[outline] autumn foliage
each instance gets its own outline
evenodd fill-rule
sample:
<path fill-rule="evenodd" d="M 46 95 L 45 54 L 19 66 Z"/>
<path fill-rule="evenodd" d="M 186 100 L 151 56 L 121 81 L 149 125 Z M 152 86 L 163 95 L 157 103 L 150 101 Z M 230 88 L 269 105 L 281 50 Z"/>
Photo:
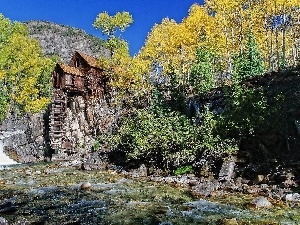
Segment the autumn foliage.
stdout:
<path fill-rule="evenodd" d="M 144 45 L 138 54 L 133 57 L 127 57 L 127 62 L 120 56 L 118 63 L 113 63 L 113 85 L 125 93 L 121 99 L 134 99 L 134 91 L 143 92 L 150 104 L 142 109 L 133 109 L 131 115 L 122 120 L 118 130 L 99 139 L 101 143 L 120 156 L 125 164 L 143 163 L 164 168 L 197 168 L 201 157 L 206 154 L 212 157 L 218 157 L 235 152 L 239 148 L 241 140 L 254 139 L 265 132 L 270 126 L 270 121 L 277 121 L 279 107 L 270 105 L 269 101 L 271 97 L 266 95 L 263 90 L 250 89 L 240 81 L 260 75 L 267 71 L 273 71 L 285 69 L 295 66 L 299 62 L 300 40 L 299 22 L 300 18 L 300 2 L 296 0 L 260 0 L 256 1 L 246 0 L 207 0 L 203 6 L 195 4 L 189 9 L 188 16 L 179 23 L 172 19 L 166 18 L 159 24 L 155 24 L 149 33 Z M 223 107 L 218 113 L 214 110 L 211 102 L 205 106 L 200 101 L 198 111 L 188 117 L 186 112 L 187 104 L 193 97 L 208 94 L 213 88 L 220 87 L 214 90 L 222 90 L 224 95 L 222 101 Z M 283 136 L 287 136 L 284 130 L 278 130 Z M 117 55 L 117 51 L 112 56 L 112 62 Z M 159 102 L 155 97 L 158 91 Z"/>
<path fill-rule="evenodd" d="M 148 36 L 144 46 L 141 50 L 138 56 L 143 59 L 146 64 L 151 65 L 157 65 L 161 68 L 164 75 L 169 73 L 170 67 L 176 73 L 183 83 L 188 83 L 191 70 L 191 66 L 196 59 L 196 49 L 204 48 L 212 54 L 218 54 L 218 57 L 214 57 L 212 63 L 219 66 L 219 70 L 215 71 L 214 75 L 217 79 L 222 80 L 227 79 L 225 73 L 232 73 L 234 69 L 234 56 L 241 54 L 246 50 L 250 32 L 257 45 L 257 49 L 261 53 L 265 70 L 271 71 L 285 68 L 296 64 L 299 57 L 299 48 L 300 32 L 299 28 L 300 14 L 300 2 L 296 0 L 261 0 L 257 1 L 241 0 L 234 1 L 224 0 L 207 0 L 203 6 L 195 4 L 190 8 L 188 15 L 183 21 L 179 23 L 169 18 L 163 19 L 160 24 L 155 24 Z"/>
<path fill-rule="evenodd" d="M 43 109 L 45 109 L 50 101 L 51 91 L 51 78 L 50 74 L 53 68 L 53 61 L 43 56 L 42 51 L 37 41 L 29 37 L 28 30 L 23 24 L 16 22 L 12 22 L 0 14 L 0 83 L 1 87 L 0 104 L 0 121 L 4 118 L 8 110 L 12 109 L 13 110 L 18 109 L 19 111 L 32 112 L 37 112 Z"/>
<path fill-rule="evenodd" d="M 110 78 L 110 85 L 112 88 L 112 92 L 115 93 L 114 97 L 115 103 L 120 104 L 120 102 L 125 102 L 132 105 L 132 103 L 139 100 L 145 93 L 150 80 L 146 78 L 149 71 L 147 65 L 140 57 L 131 57 L 129 53 L 129 47 L 127 41 L 117 36 L 117 32 L 122 32 L 133 23 L 133 17 L 127 12 L 118 12 L 114 15 L 110 15 L 106 12 L 100 12 L 93 24 L 94 28 L 101 30 L 102 34 L 107 36 L 106 46 L 110 53 L 110 57 L 101 56 L 99 60 L 99 66 L 102 67 Z"/>

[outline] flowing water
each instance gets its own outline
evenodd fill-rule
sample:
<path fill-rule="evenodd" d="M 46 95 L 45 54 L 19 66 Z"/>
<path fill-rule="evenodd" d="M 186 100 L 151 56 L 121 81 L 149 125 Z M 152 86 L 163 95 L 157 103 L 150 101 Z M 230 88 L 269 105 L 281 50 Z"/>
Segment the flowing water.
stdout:
<path fill-rule="evenodd" d="M 18 165 L 0 171 L 0 216 L 8 220 L 10 224 L 17 224 L 21 221 L 30 224 L 117 224 L 123 225 L 128 224 L 170 225 L 175 224 L 274 224 L 295 225 L 300 224 L 300 207 L 296 204 L 272 201 L 273 207 L 269 209 L 257 209 L 248 207 L 248 203 L 252 201 L 256 196 L 238 194 L 230 194 L 220 197 L 214 197 L 205 199 L 192 196 L 188 188 L 180 188 L 149 181 L 147 178 L 141 179 L 130 178 L 111 170 L 95 171 L 88 171 L 78 170 L 52 163 Z M 90 182 L 92 186 L 90 190 L 81 190 L 80 185 L 84 182 Z"/>
<path fill-rule="evenodd" d="M 18 164 L 18 163 L 7 156 L 4 152 L 3 146 L 3 142 L 1 138 L 0 140 L 0 169 L 3 169 L 4 167 L 16 164 Z"/>

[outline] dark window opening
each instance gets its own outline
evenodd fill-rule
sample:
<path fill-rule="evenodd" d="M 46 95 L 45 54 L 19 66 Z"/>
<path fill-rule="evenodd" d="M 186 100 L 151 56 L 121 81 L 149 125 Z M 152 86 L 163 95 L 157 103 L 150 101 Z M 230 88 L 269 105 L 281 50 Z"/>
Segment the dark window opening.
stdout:
<path fill-rule="evenodd" d="M 75 67 L 79 67 L 80 65 L 80 63 L 79 58 L 76 58 L 75 63 Z"/>

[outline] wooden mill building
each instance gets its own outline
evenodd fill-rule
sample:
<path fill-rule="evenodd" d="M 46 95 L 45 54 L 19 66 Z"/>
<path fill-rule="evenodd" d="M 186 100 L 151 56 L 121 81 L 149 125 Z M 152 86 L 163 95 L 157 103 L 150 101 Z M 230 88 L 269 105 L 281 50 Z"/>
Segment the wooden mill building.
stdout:
<path fill-rule="evenodd" d="M 68 65 L 61 63 L 56 64 L 55 68 L 52 74 L 53 90 L 52 100 L 50 110 L 49 138 L 51 148 L 55 150 L 60 149 L 69 148 L 70 144 L 64 139 L 65 133 L 64 126 L 68 102 L 75 96 L 82 96 L 87 106 L 96 102 L 100 99 L 103 99 L 107 91 L 107 87 L 108 77 L 104 75 L 103 71 L 104 70 L 97 65 L 97 59 L 80 52 L 75 52 Z"/>
<path fill-rule="evenodd" d="M 108 80 L 106 76 L 104 76 L 103 71 L 97 64 L 97 59 L 83 53 L 76 52 L 71 59 L 69 65 L 58 63 L 56 66 L 52 75 L 53 85 L 54 89 L 60 89 L 68 95 L 81 95 L 87 99 L 91 98 L 95 98 L 99 99 L 104 97 L 105 88 Z"/>

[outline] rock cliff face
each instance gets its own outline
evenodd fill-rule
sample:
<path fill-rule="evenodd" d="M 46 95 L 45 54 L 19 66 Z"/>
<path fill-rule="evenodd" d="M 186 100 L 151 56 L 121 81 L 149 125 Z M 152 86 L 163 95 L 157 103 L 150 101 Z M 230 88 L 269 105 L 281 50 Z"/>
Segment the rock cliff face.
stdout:
<path fill-rule="evenodd" d="M 91 105 L 84 101 L 83 96 L 77 96 L 73 97 L 69 97 L 66 112 L 66 116 L 64 124 L 64 138 L 71 144 L 55 152 L 50 148 L 49 131 L 49 111 L 38 114 L 12 115 L 4 120 L 0 127 L 0 136 L 3 136 L 3 143 L 5 151 L 11 158 L 21 163 L 43 161 L 52 159 L 61 161 L 66 160 L 79 160 L 91 164 L 90 154 L 94 154 L 93 149 L 98 134 L 111 131 L 116 125 L 118 117 L 117 109 L 109 106 L 106 101 L 102 100 L 93 105 Z M 100 156 L 96 154 L 94 161 Z"/>
<path fill-rule="evenodd" d="M 61 160 L 65 159 L 74 160 L 78 159 L 78 156 L 83 157 L 88 157 L 88 154 L 92 152 L 95 144 L 96 139 L 99 134 L 108 132 L 116 126 L 118 116 L 115 109 L 111 107 L 103 100 L 98 101 L 97 104 L 90 105 L 84 100 L 82 96 L 78 96 L 74 97 L 68 97 L 68 102 L 66 112 L 66 116 L 64 124 L 64 145 L 68 145 L 70 146 L 65 146 L 55 154 L 52 156 Z"/>
<path fill-rule="evenodd" d="M 262 76 L 250 79 L 244 83 L 250 87 L 261 87 L 265 92 L 268 99 L 268 104 L 271 106 L 278 104 L 278 109 L 275 113 L 277 114 L 276 120 L 271 122 L 272 127 L 258 138 L 258 140 L 253 140 L 242 143 L 241 150 L 247 152 L 252 152 L 252 158 L 259 160 L 273 160 L 290 162 L 300 160 L 300 152 L 299 154 L 300 144 L 299 128 L 297 125 L 300 120 L 300 110 L 299 112 L 300 98 L 299 88 L 300 82 L 300 68 L 278 72 L 267 73 Z"/>
<path fill-rule="evenodd" d="M 255 77 L 244 82 L 250 88 L 263 90 L 268 102 L 268 106 L 273 108 L 269 118 L 263 118 L 269 122 L 267 129 L 255 137 L 241 139 L 239 150 L 234 158 L 222 159 L 223 163 L 218 175 L 219 180 L 226 181 L 230 180 L 234 177 L 240 177 L 253 184 L 279 184 L 283 187 L 295 187 L 299 186 L 299 180 L 300 172 L 299 168 L 300 154 L 299 150 L 300 148 L 300 94 L 299 90 L 300 82 L 300 71 L 298 67 L 295 69 L 278 72 L 267 73 L 262 76 Z M 221 87 L 212 91 L 201 96 L 196 96 L 190 100 L 190 114 L 195 116 L 197 113 L 202 111 L 205 104 L 209 104 L 211 112 L 219 114 L 226 110 L 224 101 L 230 98 L 229 90 L 224 91 Z M 214 161 L 207 170 L 209 171 L 218 164 Z M 195 118 L 195 123 L 201 121 L 201 118 Z"/>
<path fill-rule="evenodd" d="M 39 113 L 31 115 L 28 114 L 20 116 L 15 114 L 11 115 L 4 120 L 0 127 L 1 132 L 3 140 L 4 152 L 17 162 L 25 163 L 30 162 L 43 161 L 50 157 L 49 151 L 47 148 L 45 140 L 45 131 L 44 127 L 45 121 L 45 113 Z"/>
<path fill-rule="evenodd" d="M 75 28 L 68 26 L 56 24 L 51 22 L 43 21 L 30 21 L 25 23 L 28 28 L 30 36 L 38 40 L 42 48 L 44 55 L 49 56 L 56 55 L 60 57 L 65 63 L 69 63 L 71 57 L 75 51 L 84 52 L 89 55 L 93 56 L 97 58 L 101 55 L 109 55 L 108 51 L 104 47 L 104 41 L 94 36 L 88 34 L 84 31 L 80 29 Z"/>

